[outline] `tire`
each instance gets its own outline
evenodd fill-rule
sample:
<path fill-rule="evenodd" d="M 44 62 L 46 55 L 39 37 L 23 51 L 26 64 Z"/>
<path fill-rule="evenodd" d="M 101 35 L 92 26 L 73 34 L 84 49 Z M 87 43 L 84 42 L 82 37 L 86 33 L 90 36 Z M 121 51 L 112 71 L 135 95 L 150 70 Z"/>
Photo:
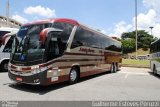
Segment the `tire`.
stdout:
<path fill-rule="evenodd" d="M 115 73 L 116 71 L 116 66 L 113 62 L 111 65 L 111 73 Z"/>
<path fill-rule="evenodd" d="M 69 83 L 71 84 L 75 84 L 78 80 L 78 70 L 74 67 L 73 67 L 70 72 L 69 77 Z"/>
<path fill-rule="evenodd" d="M 1 64 L 2 73 L 3 72 L 7 72 L 8 70 L 8 61 L 3 61 Z"/>
<path fill-rule="evenodd" d="M 154 64 L 153 70 L 153 74 L 156 75 L 157 74 L 157 70 L 155 65 Z"/>
<path fill-rule="evenodd" d="M 118 67 L 117 63 L 113 64 L 115 65 L 115 74 L 118 70 Z"/>
<path fill-rule="evenodd" d="M 116 65 L 116 72 L 119 71 L 119 67 L 117 62 Z"/>

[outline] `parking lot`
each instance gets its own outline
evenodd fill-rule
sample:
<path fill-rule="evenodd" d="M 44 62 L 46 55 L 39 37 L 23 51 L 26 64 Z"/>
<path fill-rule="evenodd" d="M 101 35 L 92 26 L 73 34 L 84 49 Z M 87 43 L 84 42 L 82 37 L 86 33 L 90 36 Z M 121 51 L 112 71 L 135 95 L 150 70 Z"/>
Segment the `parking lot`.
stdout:
<path fill-rule="evenodd" d="M 155 100 L 159 100 L 160 98 L 160 76 L 156 76 L 152 75 L 150 69 L 144 68 L 136 68 L 122 67 L 120 71 L 116 73 L 105 73 L 92 76 L 85 78 L 80 79 L 80 80 L 77 84 L 71 85 L 66 84 L 68 83 L 62 83 L 54 85 L 48 86 L 43 86 L 21 85 L 15 85 L 8 77 L 7 72 L 4 72 L 0 73 L 0 100 L 3 101 L 56 101 L 93 101 L 97 100 L 110 101 L 120 101 L 125 100 L 130 101 L 149 100 L 147 101 Z"/>

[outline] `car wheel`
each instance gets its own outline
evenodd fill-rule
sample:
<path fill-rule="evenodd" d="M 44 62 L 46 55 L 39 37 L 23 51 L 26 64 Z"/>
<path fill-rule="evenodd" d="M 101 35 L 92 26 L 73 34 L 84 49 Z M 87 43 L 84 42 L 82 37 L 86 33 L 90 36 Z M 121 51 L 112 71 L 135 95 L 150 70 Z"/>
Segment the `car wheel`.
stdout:
<path fill-rule="evenodd" d="M 8 61 L 5 61 L 1 63 L 2 72 L 7 72 L 8 70 Z"/>
<path fill-rule="evenodd" d="M 157 74 L 157 70 L 155 65 L 154 64 L 153 70 L 153 74 L 156 75 Z"/>

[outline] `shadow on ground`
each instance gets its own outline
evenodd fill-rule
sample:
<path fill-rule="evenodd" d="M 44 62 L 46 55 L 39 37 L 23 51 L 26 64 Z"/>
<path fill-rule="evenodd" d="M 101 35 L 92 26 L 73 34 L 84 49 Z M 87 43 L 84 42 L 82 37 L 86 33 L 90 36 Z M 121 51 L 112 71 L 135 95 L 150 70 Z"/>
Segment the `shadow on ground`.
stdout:
<path fill-rule="evenodd" d="M 0 70 L 0 73 L 6 73 L 8 72 L 4 71 Z"/>
<path fill-rule="evenodd" d="M 160 79 L 160 75 L 156 74 L 153 74 L 153 72 L 148 72 L 149 74 L 157 78 L 158 79 Z"/>
<path fill-rule="evenodd" d="M 65 87 L 72 86 L 67 83 L 69 82 L 62 82 L 64 83 L 60 83 L 47 86 L 39 86 L 35 85 L 21 84 L 14 84 L 16 83 L 9 84 L 5 84 L 3 85 L 8 85 L 10 87 L 18 90 L 23 91 L 34 93 L 36 93 L 40 95 L 43 95 L 51 91 L 57 90 Z M 107 75 L 111 74 L 110 72 L 106 72 L 104 73 L 98 74 L 82 78 L 81 78 L 77 84 L 78 84 L 85 81 L 98 77 L 103 75 Z"/>

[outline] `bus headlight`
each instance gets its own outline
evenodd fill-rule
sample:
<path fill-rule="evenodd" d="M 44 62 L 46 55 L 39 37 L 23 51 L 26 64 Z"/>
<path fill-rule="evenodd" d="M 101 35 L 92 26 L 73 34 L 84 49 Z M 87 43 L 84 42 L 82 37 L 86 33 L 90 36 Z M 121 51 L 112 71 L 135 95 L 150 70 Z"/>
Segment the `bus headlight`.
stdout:
<path fill-rule="evenodd" d="M 34 74 L 40 73 L 40 70 L 39 69 L 35 69 L 31 72 Z"/>
<path fill-rule="evenodd" d="M 31 67 L 33 75 L 34 74 L 36 74 L 40 72 L 39 65 L 36 65 Z"/>
<path fill-rule="evenodd" d="M 36 66 L 32 66 L 31 69 L 38 69 L 39 67 L 39 65 L 34 65 Z"/>

